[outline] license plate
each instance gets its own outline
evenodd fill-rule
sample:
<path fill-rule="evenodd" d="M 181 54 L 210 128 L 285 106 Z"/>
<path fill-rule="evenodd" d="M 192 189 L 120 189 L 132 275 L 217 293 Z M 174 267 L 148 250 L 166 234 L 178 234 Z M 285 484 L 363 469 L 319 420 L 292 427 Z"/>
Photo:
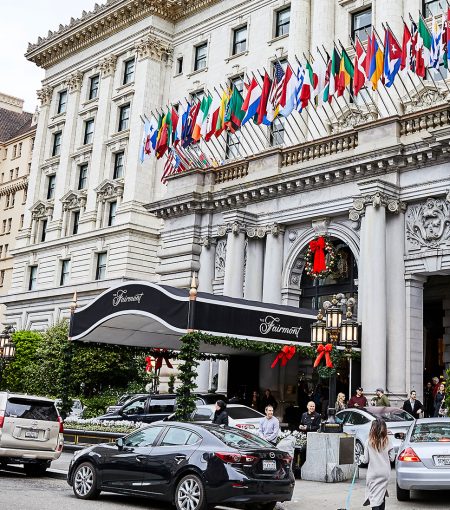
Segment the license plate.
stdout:
<path fill-rule="evenodd" d="M 276 470 L 276 461 L 272 460 L 263 460 L 263 470 Z"/>
<path fill-rule="evenodd" d="M 442 455 L 438 456 L 434 456 L 434 461 L 436 466 L 450 466 L 450 455 Z"/>
<path fill-rule="evenodd" d="M 256 427 L 252 424 L 239 424 L 238 427 L 245 430 L 253 429 Z"/>
<path fill-rule="evenodd" d="M 25 438 L 36 439 L 38 438 L 38 432 L 36 431 L 25 431 Z"/>

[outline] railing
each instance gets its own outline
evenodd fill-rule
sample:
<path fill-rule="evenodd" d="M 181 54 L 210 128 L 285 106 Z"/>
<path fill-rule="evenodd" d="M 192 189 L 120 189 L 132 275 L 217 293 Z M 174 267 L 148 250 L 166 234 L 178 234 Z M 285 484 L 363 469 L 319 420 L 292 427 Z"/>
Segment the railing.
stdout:
<path fill-rule="evenodd" d="M 65 446 L 81 448 L 94 444 L 105 443 L 114 443 L 117 438 L 124 437 L 127 433 L 118 433 L 99 431 L 92 431 L 73 429 L 68 429 L 64 429 L 64 438 Z"/>
<path fill-rule="evenodd" d="M 437 128 L 446 126 L 450 124 L 450 110 L 446 105 L 443 110 L 442 107 L 436 111 L 426 112 L 416 112 L 407 116 L 400 121 L 400 135 L 408 135 L 431 128 Z"/>
<path fill-rule="evenodd" d="M 215 184 L 222 183 L 242 178 L 248 175 L 248 161 L 243 161 L 232 164 L 214 169 L 214 178 Z"/>

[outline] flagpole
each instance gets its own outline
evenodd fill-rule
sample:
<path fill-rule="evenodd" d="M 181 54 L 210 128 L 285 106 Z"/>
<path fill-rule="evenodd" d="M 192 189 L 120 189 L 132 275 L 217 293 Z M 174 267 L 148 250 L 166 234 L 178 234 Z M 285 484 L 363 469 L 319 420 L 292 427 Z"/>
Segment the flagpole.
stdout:
<path fill-rule="evenodd" d="M 437 69 L 444 82 L 444 84 L 450 93 L 450 89 L 441 71 L 440 72 L 439 59 L 438 61 L 438 65 Z M 424 24 L 431 38 L 433 39 L 432 35 L 431 34 L 428 29 L 428 27 L 422 15 L 419 10 L 419 16 L 421 17 Z M 429 11 L 432 16 L 433 18 L 434 16 L 430 9 L 428 4 L 425 4 Z M 432 77 L 432 74 L 433 73 L 429 72 L 430 77 Z M 436 83 L 435 83 L 433 78 L 432 78 L 435 85 L 437 87 Z M 431 69 L 430 68 L 428 66 L 427 70 Z M 436 69 L 437 68 L 432 68 L 432 69 Z"/>
<path fill-rule="evenodd" d="M 336 113 L 333 107 L 332 106 L 332 96 L 331 98 L 331 102 L 329 99 L 327 102 L 337 121 L 339 123 L 340 120 L 336 114 Z M 318 46 L 316 48 L 319 54 L 324 62 L 327 67 L 328 65 L 328 63 L 323 56 Z M 326 114 L 325 104 L 324 106 L 323 96 L 322 98 L 322 104 L 325 111 Z M 325 53 L 328 55 L 325 48 L 323 47 Z M 327 117 L 329 118 L 328 115 L 327 113 Z"/>
<path fill-rule="evenodd" d="M 219 144 L 219 149 L 216 145 L 214 141 L 213 137 L 215 137 L 215 134 L 213 134 L 208 141 L 204 137 L 202 138 L 205 143 L 205 144 L 209 149 L 214 158 L 217 162 L 222 159 L 222 148 Z M 217 159 L 213 152 L 209 146 L 209 141 L 211 141 L 211 143 L 217 153 L 218 158 Z M 209 90 L 208 91 L 208 95 L 212 98 L 213 96 Z"/>
<path fill-rule="evenodd" d="M 255 135 L 258 139 L 262 146 L 263 150 L 266 148 L 265 144 L 263 139 L 261 139 L 258 132 L 252 119 L 249 119 L 244 125 L 246 127 L 249 121 L 253 130 Z M 246 79 L 251 83 L 251 81 L 249 75 L 245 72 L 244 74 Z M 265 134 L 264 132 L 261 128 L 261 130 L 264 136 Z M 266 137 L 267 142 L 270 143 L 268 139 Z M 255 81 L 257 81 L 256 78 L 255 77 Z M 259 87 L 259 83 L 257 82 L 257 83 Z"/>
<path fill-rule="evenodd" d="M 339 103 L 337 95 L 335 98 L 335 103 L 336 103 L 338 107 L 341 112 L 342 116 L 345 116 L 345 114 L 343 110 L 342 109 L 341 105 Z M 326 53 L 326 50 L 323 44 L 322 45 L 323 49 Z M 333 41 L 334 48 L 336 49 L 335 42 Z M 338 123 L 339 122 L 341 119 L 338 119 Z M 334 92 L 333 95 L 334 97 Z M 336 90 L 335 91 L 336 93 Z M 345 102 L 345 99 L 344 100 Z M 331 103 L 330 104 L 331 106 Z"/>

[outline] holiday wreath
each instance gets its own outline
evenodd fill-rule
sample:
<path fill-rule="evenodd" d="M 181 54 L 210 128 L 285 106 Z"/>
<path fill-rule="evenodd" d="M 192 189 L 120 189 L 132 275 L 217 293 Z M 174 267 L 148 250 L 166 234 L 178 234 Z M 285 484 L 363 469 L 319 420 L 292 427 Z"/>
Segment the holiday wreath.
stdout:
<path fill-rule="evenodd" d="M 309 242 L 307 250 L 305 254 L 305 270 L 308 275 L 314 278 L 325 278 L 335 270 L 336 264 L 336 252 L 330 240 L 322 236 L 319 236 Z"/>

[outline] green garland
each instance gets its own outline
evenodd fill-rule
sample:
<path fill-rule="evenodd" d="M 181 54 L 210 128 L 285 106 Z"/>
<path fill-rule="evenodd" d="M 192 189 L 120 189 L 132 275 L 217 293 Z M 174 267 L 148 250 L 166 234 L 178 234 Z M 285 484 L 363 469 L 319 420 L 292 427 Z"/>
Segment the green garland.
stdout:
<path fill-rule="evenodd" d="M 178 355 L 178 359 L 184 362 L 179 367 L 179 373 L 178 377 L 181 383 L 177 390 L 177 405 L 175 413 L 176 419 L 180 421 L 187 421 L 196 407 L 195 402 L 195 397 L 191 394 L 195 388 L 196 368 L 199 364 L 198 360 L 199 352 L 200 340 L 194 338 L 188 338 L 186 334 L 181 340 L 181 348 Z"/>

